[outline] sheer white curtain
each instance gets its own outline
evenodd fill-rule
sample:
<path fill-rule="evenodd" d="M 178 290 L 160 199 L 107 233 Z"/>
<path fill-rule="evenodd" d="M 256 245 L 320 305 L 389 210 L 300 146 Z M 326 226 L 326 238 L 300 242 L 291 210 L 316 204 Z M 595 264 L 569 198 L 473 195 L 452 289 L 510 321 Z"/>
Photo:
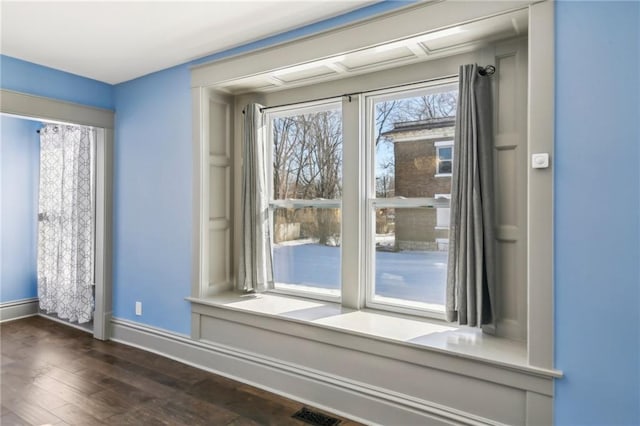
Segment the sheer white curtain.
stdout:
<path fill-rule="evenodd" d="M 261 105 L 251 104 L 245 108 L 243 150 L 242 189 L 242 234 L 239 264 L 239 274 L 237 286 L 239 290 L 259 292 L 274 288 L 271 246 L 267 181 L 267 154 L 266 127 L 264 115 L 261 111 Z"/>
<path fill-rule="evenodd" d="M 40 168 L 38 250 L 38 293 L 40 308 L 49 313 L 55 313 L 61 318 L 80 323 L 89 322 L 92 318 L 94 309 L 93 268 L 94 235 L 93 194 L 93 151 L 96 135 L 96 130 L 84 127 L 48 124 L 40 130 Z"/>

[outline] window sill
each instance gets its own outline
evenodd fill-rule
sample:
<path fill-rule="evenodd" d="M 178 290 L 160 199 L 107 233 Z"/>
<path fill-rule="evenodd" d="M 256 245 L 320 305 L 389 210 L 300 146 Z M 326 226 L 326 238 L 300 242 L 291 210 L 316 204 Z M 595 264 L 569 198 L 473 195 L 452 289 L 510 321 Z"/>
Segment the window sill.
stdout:
<path fill-rule="evenodd" d="M 385 355 L 410 362 L 422 363 L 425 353 L 470 361 L 548 379 L 562 377 L 562 372 L 528 365 L 526 343 L 496 337 L 484 334 L 479 329 L 457 326 L 441 321 L 372 310 L 354 310 L 345 308 L 337 303 L 306 299 L 275 294 L 254 294 L 246 295 L 229 292 L 207 298 L 187 298 L 193 305 L 191 310 L 195 313 L 217 316 L 221 318 L 304 338 L 308 338 L 367 352 L 376 352 L 380 349 Z M 288 328 L 283 322 L 289 323 Z"/>
<path fill-rule="evenodd" d="M 439 178 L 451 178 L 452 176 L 452 174 L 450 173 L 438 173 L 434 175 L 434 177 Z"/>

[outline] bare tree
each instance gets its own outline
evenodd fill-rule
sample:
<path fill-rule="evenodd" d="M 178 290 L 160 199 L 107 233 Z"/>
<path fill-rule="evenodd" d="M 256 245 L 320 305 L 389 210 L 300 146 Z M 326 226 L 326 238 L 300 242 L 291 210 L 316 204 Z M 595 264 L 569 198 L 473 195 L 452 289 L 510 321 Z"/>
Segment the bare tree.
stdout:
<path fill-rule="evenodd" d="M 330 199 L 340 198 L 342 191 L 342 119 L 340 110 L 328 110 L 313 113 L 277 118 L 273 120 L 273 178 L 274 198 L 279 199 L 313 199 L 317 198 Z M 394 195 L 395 162 L 391 140 L 384 134 L 399 123 L 451 116 L 455 114 L 457 95 L 456 91 L 450 91 L 409 98 L 380 102 L 375 105 L 375 136 L 374 141 L 376 149 L 376 192 L 378 196 L 387 197 Z M 311 216 L 316 224 L 313 234 L 321 244 L 326 244 L 329 238 L 339 227 L 335 209 L 316 209 Z M 294 222 L 296 211 L 277 211 L 277 218 L 287 223 Z"/>
<path fill-rule="evenodd" d="M 339 198 L 342 191 L 341 180 L 342 158 L 342 124 L 340 111 L 330 110 L 275 119 L 273 127 L 273 174 L 274 196 L 278 199 L 294 198 L 299 199 L 314 199 L 319 198 L 330 199 Z M 336 232 L 338 218 L 334 209 L 318 209 L 313 213 L 316 223 L 313 233 L 322 245 L 328 243 L 329 237 Z M 287 222 L 295 220 L 295 211 L 277 212 L 277 217 Z"/>

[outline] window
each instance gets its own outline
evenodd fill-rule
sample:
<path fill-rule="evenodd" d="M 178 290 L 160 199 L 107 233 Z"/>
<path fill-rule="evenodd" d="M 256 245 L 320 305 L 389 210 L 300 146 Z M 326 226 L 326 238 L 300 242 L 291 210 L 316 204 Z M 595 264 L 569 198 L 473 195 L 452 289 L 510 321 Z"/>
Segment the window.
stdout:
<path fill-rule="evenodd" d="M 370 118 L 371 136 L 367 142 L 372 153 L 370 169 L 375 176 L 368 200 L 368 216 L 375 218 L 370 230 L 372 236 L 368 245 L 370 271 L 367 286 L 367 305 L 378 308 L 439 315 L 444 311 L 447 262 L 447 250 L 448 228 L 438 228 L 438 218 L 448 211 L 449 199 L 442 197 L 436 200 L 436 194 L 450 191 L 450 180 L 434 179 L 444 165 L 434 141 L 452 137 L 454 133 L 457 92 L 455 85 L 438 85 L 436 86 L 394 90 L 368 96 L 372 114 Z M 452 165 L 451 154 L 452 146 L 449 146 L 449 172 Z"/>
<path fill-rule="evenodd" d="M 445 38 L 436 41 L 438 57 L 423 56 L 408 60 L 397 40 L 454 26 L 457 11 L 433 14 L 432 4 L 406 10 L 401 26 L 395 14 L 364 24 L 263 51 L 253 52 L 199 66 L 192 71 L 192 85 L 198 90 L 194 92 L 195 124 L 200 131 L 193 131 L 196 153 L 194 210 L 199 216 L 194 225 L 194 243 L 199 249 L 193 257 L 194 268 L 192 296 L 199 299 L 214 297 L 233 288 L 239 240 L 237 219 L 240 167 L 240 108 L 250 102 L 259 102 L 268 106 L 289 104 L 313 98 L 359 92 L 348 105 L 343 99 L 344 122 L 343 193 L 341 202 L 342 231 L 340 277 L 341 305 L 347 308 L 362 309 L 372 270 L 365 262 L 373 218 L 368 218 L 367 198 L 373 193 L 363 182 L 374 183 L 387 198 L 394 199 L 395 183 L 386 177 L 377 182 L 366 172 L 354 177 L 348 168 L 353 166 L 363 171 L 369 162 L 362 148 L 354 157 L 351 142 L 364 138 L 366 125 L 360 123 L 355 130 L 348 122 L 365 109 L 362 94 L 383 87 L 408 84 L 420 80 L 447 82 L 446 77 L 456 75 L 458 64 L 479 62 L 496 65 L 494 111 L 497 235 L 498 255 L 504 260 L 498 274 L 499 322 L 496 329 L 499 336 L 528 341 L 532 363 L 539 366 L 552 366 L 552 308 L 553 281 L 551 272 L 552 212 L 552 181 L 549 172 L 529 172 L 527 152 L 553 152 L 553 116 L 545 113 L 553 104 L 553 87 L 547 84 L 553 69 L 553 27 L 553 4 L 543 2 L 523 6 L 521 11 L 530 22 L 531 39 L 524 34 L 502 41 L 464 44 L 470 48 L 461 50 Z M 465 11 L 471 19 L 460 24 L 464 29 L 478 22 L 489 23 L 498 16 L 511 19 L 509 7 L 474 3 L 473 10 Z M 308 69 L 285 80 L 271 78 L 278 71 L 295 64 L 318 62 L 318 69 Z M 215 164 L 227 164 L 226 186 L 216 184 L 209 172 Z M 210 213 L 219 206 L 231 211 L 224 228 Z M 391 39 L 398 50 L 397 59 L 387 60 L 392 54 L 379 48 Z M 370 68 L 364 57 L 377 59 L 379 55 L 384 60 Z M 354 50 L 346 53 L 340 41 L 348 39 Z M 352 192 L 354 183 L 364 188 L 356 197 Z M 329 67 L 324 57 L 339 61 Z M 470 41 L 479 34 L 469 30 Z M 349 288 L 354 282 L 359 287 L 357 292 Z M 358 265 L 357 274 L 348 271 Z M 350 204 L 357 199 L 357 209 Z M 454 139 L 451 135 L 439 141 Z M 452 41 L 460 42 L 457 34 Z"/>
<path fill-rule="evenodd" d="M 268 117 L 271 138 L 270 201 L 270 216 L 272 227 L 274 278 L 276 291 L 299 293 L 324 298 L 338 298 L 340 294 L 341 254 L 342 139 L 342 123 L 341 104 L 337 102 L 301 105 L 292 108 L 270 111 Z"/>
<path fill-rule="evenodd" d="M 343 286 L 359 286 L 366 299 L 367 306 L 404 312 L 441 316 L 444 311 L 447 262 L 448 227 L 440 226 L 450 198 L 435 195 L 450 192 L 450 179 L 435 179 L 436 170 L 440 163 L 435 141 L 451 140 L 454 130 L 457 90 L 454 83 L 443 85 L 422 85 L 370 94 L 365 101 L 369 108 L 357 118 L 356 127 L 366 122 L 370 129 L 362 142 L 361 152 L 367 152 L 368 164 L 360 164 L 362 175 L 368 175 L 357 192 L 368 204 L 360 219 L 369 229 L 352 245 L 364 254 L 366 271 L 361 282 L 341 282 L 342 237 L 341 220 L 343 161 L 342 105 L 339 101 L 299 104 L 269 110 L 270 157 L 270 216 L 272 228 L 275 291 L 326 299 L 339 299 Z M 359 161 L 347 155 L 343 160 L 355 165 Z M 360 265 L 347 265 L 350 269 Z"/>
<path fill-rule="evenodd" d="M 441 142 L 435 142 L 436 154 L 436 177 L 450 177 L 452 173 L 453 165 L 453 141 L 445 141 Z"/>

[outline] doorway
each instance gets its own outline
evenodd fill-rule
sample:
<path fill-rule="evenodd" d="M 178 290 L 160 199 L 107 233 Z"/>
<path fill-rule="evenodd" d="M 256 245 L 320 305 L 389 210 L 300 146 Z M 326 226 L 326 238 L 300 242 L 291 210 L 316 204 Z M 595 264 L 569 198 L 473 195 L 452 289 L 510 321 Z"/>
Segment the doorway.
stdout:
<path fill-rule="evenodd" d="M 75 125 L 95 128 L 95 216 L 95 229 L 94 234 L 95 246 L 93 259 L 95 300 L 92 331 L 94 338 L 108 341 L 112 308 L 111 259 L 111 242 L 112 228 L 111 224 L 112 208 L 113 142 L 114 115 L 113 111 L 91 107 L 4 90 L 0 90 L 0 114 L 35 121 L 65 125 Z"/>

